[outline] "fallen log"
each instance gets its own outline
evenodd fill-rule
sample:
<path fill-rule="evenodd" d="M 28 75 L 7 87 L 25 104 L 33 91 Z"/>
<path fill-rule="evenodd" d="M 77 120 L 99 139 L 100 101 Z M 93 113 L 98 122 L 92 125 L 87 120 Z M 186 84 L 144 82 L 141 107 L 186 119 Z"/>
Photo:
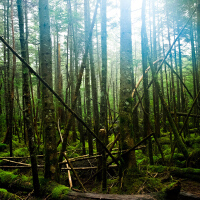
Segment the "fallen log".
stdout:
<path fill-rule="evenodd" d="M 7 200 L 5 199 L 14 200 L 22 200 L 22 198 L 21 198 L 15 194 L 9 192 L 5 189 L 0 188 L 0 199 L 4 199 Z"/>
<path fill-rule="evenodd" d="M 23 166 L 0 166 L 0 168 L 4 169 L 8 168 L 6 169 L 18 169 L 22 168 L 23 169 L 28 169 L 32 167 L 30 166 L 25 166 L 21 165 Z M 44 165 L 39 165 L 36 167 L 40 168 L 44 168 Z"/>
<path fill-rule="evenodd" d="M 185 168 L 174 167 L 160 166 L 148 166 L 148 169 L 155 172 L 162 172 L 166 171 L 170 172 L 171 175 L 174 176 L 182 178 L 187 178 L 191 180 L 200 181 L 200 169 L 190 168 L 191 167 Z M 143 170 L 145 167 L 144 165 L 144 167 Z"/>
<path fill-rule="evenodd" d="M 84 170 L 97 169 L 97 166 L 93 166 L 95 167 L 74 167 L 75 170 Z M 110 165 L 106 167 L 110 168 L 115 168 L 119 166 L 116 165 Z M 69 167 L 67 168 L 61 168 L 62 171 L 69 170 L 71 170 L 71 168 Z"/>
<path fill-rule="evenodd" d="M 20 162 L 13 161 L 8 159 L 1 159 L 4 161 L 16 164 L 24 166 L 31 166 L 31 164 L 24 163 Z"/>
<path fill-rule="evenodd" d="M 189 114 L 187 113 L 177 112 L 176 115 L 181 116 L 186 116 Z M 189 115 L 191 117 L 200 118 L 200 115 L 192 114 Z M 174 115 L 174 112 L 171 112 L 171 115 Z"/>

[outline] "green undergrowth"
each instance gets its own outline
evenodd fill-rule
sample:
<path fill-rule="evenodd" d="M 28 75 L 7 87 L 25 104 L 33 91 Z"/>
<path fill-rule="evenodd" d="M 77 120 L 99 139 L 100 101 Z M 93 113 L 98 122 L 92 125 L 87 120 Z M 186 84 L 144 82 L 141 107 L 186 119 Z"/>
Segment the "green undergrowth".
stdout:
<path fill-rule="evenodd" d="M 121 180 L 118 179 L 120 178 L 110 179 L 107 180 L 108 190 L 106 193 L 115 194 L 141 194 L 146 193 L 157 192 L 161 190 L 162 188 L 166 186 L 166 184 L 162 184 L 160 178 L 155 178 L 153 174 L 146 174 L 146 169 L 145 171 L 141 171 L 133 169 L 131 169 L 124 173 Z M 97 192 L 102 191 L 101 184 L 97 184 L 97 183 L 92 186 L 96 186 L 97 187 L 93 187 L 92 192 Z"/>

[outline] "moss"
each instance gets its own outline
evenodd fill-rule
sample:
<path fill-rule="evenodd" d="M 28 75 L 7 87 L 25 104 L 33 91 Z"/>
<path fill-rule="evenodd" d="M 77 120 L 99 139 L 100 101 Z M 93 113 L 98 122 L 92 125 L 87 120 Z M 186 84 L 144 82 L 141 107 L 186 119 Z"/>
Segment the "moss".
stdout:
<path fill-rule="evenodd" d="M 10 155 L 10 153 L 8 152 L 0 152 L 0 157 L 9 157 Z"/>
<path fill-rule="evenodd" d="M 63 185 L 58 185 L 60 186 L 55 187 L 52 192 L 52 198 L 62 198 L 62 196 L 66 196 L 69 192 L 71 190 L 67 187 Z"/>
<path fill-rule="evenodd" d="M 20 200 L 20 199 L 17 195 L 10 193 L 5 189 L 0 188 L 0 199 L 3 200 L 9 200 L 7 199 L 12 200 Z"/>
<path fill-rule="evenodd" d="M 21 176 L 21 181 L 24 182 L 30 182 L 30 177 L 28 177 L 24 175 Z"/>
<path fill-rule="evenodd" d="M 13 172 L 9 172 L 1 170 L 0 171 L 0 179 L 1 183 L 5 184 L 3 183 L 9 184 L 13 182 L 13 181 L 19 176 L 12 173 Z"/>
<path fill-rule="evenodd" d="M 166 167 L 161 165 L 159 166 L 148 166 L 148 169 L 155 172 L 162 173 L 166 170 Z"/>
<path fill-rule="evenodd" d="M 11 172 L 0 170 L 0 184 L 5 185 L 7 188 L 7 186 L 11 186 L 17 188 L 23 188 L 23 190 L 30 191 L 31 191 L 33 187 L 31 182 L 31 178 L 29 177 L 27 177 L 23 175 L 22 176 L 14 174 L 14 173 L 18 172 L 15 170 L 13 174 L 13 172 Z"/>
<path fill-rule="evenodd" d="M 9 192 L 5 189 L 0 188 L 0 193 L 4 193 Z"/>
<path fill-rule="evenodd" d="M 25 157 L 29 155 L 29 152 L 27 147 L 21 147 L 23 148 L 16 149 L 13 153 L 14 156 L 17 157 Z"/>

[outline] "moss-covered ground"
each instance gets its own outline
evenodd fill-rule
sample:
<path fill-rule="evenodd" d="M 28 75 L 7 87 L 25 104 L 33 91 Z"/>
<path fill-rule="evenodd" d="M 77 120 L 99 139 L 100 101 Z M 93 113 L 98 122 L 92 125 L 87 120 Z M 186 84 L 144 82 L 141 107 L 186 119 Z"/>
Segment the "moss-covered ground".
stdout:
<path fill-rule="evenodd" d="M 142 149 L 146 147 L 143 147 L 136 150 L 137 169 L 131 169 L 123 171 L 121 179 L 118 175 L 119 175 L 117 168 L 109 169 L 107 175 L 107 190 L 103 192 L 103 193 L 118 194 L 142 194 L 156 192 L 160 191 L 164 188 L 175 183 L 178 179 L 182 184 L 182 190 L 189 191 L 200 195 L 197 191 L 198 186 L 200 189 L 200 183 L 183 178 L 178 178 L 174 175 L 170 174 L 168 168 L 162 165 L 161 155 L 156 147 L 154 139 L 152 139 L 154 148 L 154 162 L 156 167 L 149 166 L 149 160 L 148 155 L 144 155 Z M 0 199 L 17 199 L 18 197 L 25 198 L 29 195 L 33 189 L 32 184 L 31 169 L 6 169 L 6 171 L 0 169 L 0 181 L 3 188 L 0 189 Z M 52 189 L 50 193 L 44 195 L 41 199 L 45 199 L 49 195 L 48 199 L 59 199 L 66 195 L 70 192 L 68 180 L 68 174 L 66 170 L 61 173 L 61 185 L 48 186 L 48 181 L 43 179 L 43 169 L 39 169 L 40 182 L 43 187 L 48 187 L 45 189 Z M 169 136 L 169 133 L 165 133 L 162 139 L 163 143 L 162 148 L 165 160 L 167 166 L 180 167 L 188 168 L 188 161 L 186 162 L 182 154 L 176 149 L 172 157 L 169 141 L 164 138 Z M 196 137 L 195 134 L 191 134 L 186 140 L 190 154 L 190 167 L 200 168 L 199 161 L 200 150 L 197 147 L 199 143 L 199 137 Z M 23 158 L 14 160 L 18 162 L 30 163 L 29 153 L 27 145 L 19 141 L 17 136 L 13 136 L 13 157 L 21 157 Z M 76 158 L 82 155 L 81 146 L 79 139 L 74 143 L 70 142 L 67 148 L 67 153 L 69 158 Z M 85 185 L 87 192 L 102 193 L 102 190 L 101 182 L 94 178 Z M 77 170 L 79 176 L 83 183 L 89 179 L 96 172 L 96 168 L 91 170 Z M 97 165 L 97 159 L 87 160 L 72 162 L 74 167 L 89 167 Z M 9 146 L 4 144 L 0 143 L 0 157 L 9 157 Z M 79 190 L 81 189 L 77 181 L 75 176 L 71 173 L 72 176 L 73 188 Z M 9 166 L 14 164 L 1 160 L 0 161 L 0 166 Z M 43 144 L 40 144 L 39 151 L 38 153 L 43 154 L 44 148 Z M 43 158 L 39 156 L 38 161 L 40 165 L 44 164 Z M 114 141 L 114 136 L 113 134 L 109 137 L 109 141 Z M 96 148 L 95 147 L 96 143 L 94 140 L 94 156 L 96 152 Z M 187 187 L 187 181 L 193 186 L 195 187 Z M 86 153 L 88 153 L 88 144 L 86 141 Z M 113 148 L 118 149 L 118 143 Z M 58 151 L 61 149 L 61 143 L 58 147 Z M 112 160 L 108 157 L 107 162 Z M 29 199 L 35 199 L 33 197 L 29 197 Z M 40 199 L 38 196 L 36 199 Z M 19 186 L 17 190 L 17 185 Z M 116 154 L 117 150 L 115 150 Z"/>

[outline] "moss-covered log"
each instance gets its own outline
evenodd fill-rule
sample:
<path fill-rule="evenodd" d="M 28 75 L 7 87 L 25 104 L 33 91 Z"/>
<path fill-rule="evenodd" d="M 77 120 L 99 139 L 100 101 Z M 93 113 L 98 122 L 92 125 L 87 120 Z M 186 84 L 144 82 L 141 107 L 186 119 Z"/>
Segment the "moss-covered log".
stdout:
<path fill-rule="evenodd" d="M 33 186 L 32 183 L 31 178 L 27 177 L 23 175 L 16 175 L 15 173 L 7 171 L 4 171 L 0 169 L 0 183 L 1 187 L 8 188 L 10 188 L 20 190 L 27 191 L 31 191 L 33 190 Z"/>
<path fill-rule="evenodd" d="M 3 200 L 8 200 L 6 199 L 13 200 L 21 200 L 21 198 L 16 195 L 9 192 L 5 189 L 0 188 L 0 199 Z"/>

